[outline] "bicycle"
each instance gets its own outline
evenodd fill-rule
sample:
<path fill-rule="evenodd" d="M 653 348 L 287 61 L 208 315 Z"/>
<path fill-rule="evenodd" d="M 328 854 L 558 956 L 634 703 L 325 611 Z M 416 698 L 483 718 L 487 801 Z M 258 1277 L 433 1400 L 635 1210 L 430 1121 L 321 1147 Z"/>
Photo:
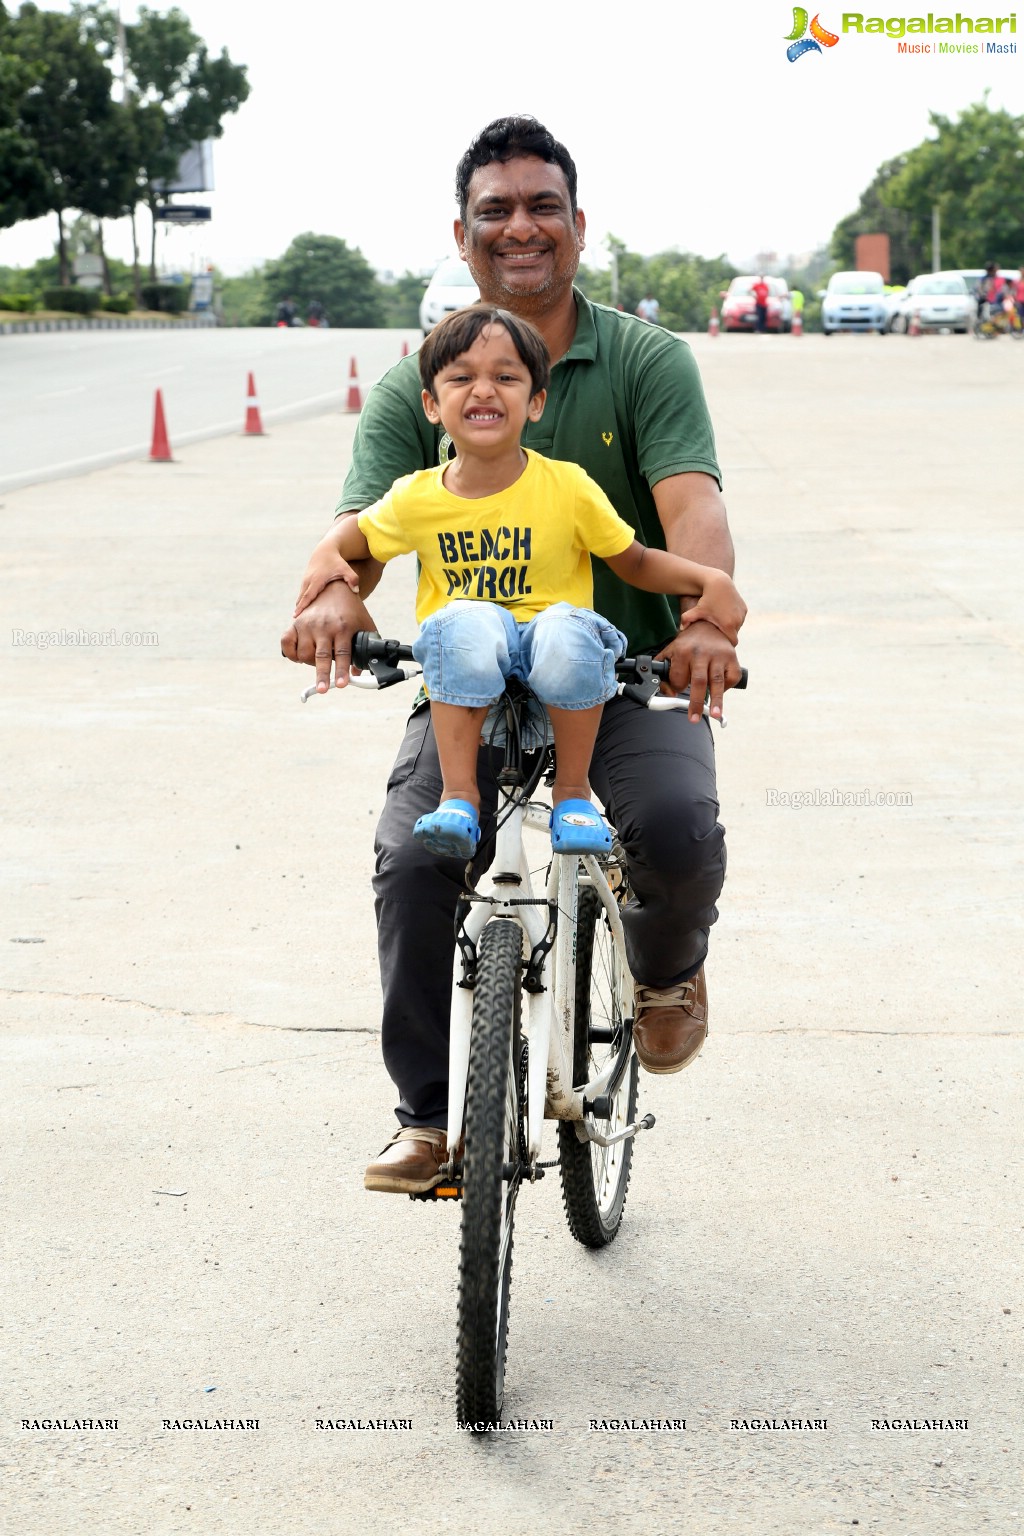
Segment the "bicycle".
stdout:
<path fill-rule="evenodd" d="M 501 699 L 498 720 L 504 725 L 501 755 L 493 864 L 474 889 L 467 883 L 457 910 L 449 1061 L 448 1146 L 452 1149 L 440 1185 L 410 1199 L 461 1202 L 456 1388 L 456 1418 L 477 1433 L 500 1424 L 504 1397 L 515 1209 L 520 1187 L 559 1167 L 566 1218 L 572 1237 L 594 1250 L 614 1242 L 621 1224 L 631 1173 L 634 1138 L 656 1124 L 650 1113 L 637 1120 L 639 1077 L 632 1037 L 633 980 L 628 969 L 619 907 L 630 895 L 624 852 L 615 836 L 610 854 L 601 856 L 548 853 L 544 893 L 536 892 L 522 834 L 527 826 L 547 833 L 550 807 L 532 798 L 542 782 L 553 780 L 553 747 L 529 750 L 522 746 L 529 690 L 513 679 Z M 362 631 L 352 639 L 353 684 L 379 690 L 419 674 L 409 646 Z M 652 710 L 688 707 L 688 699 L 660 695 L 659 684 L 669 665 L 643 655 L 618 662 L 619 693 Z M 557 1119 L 558 1158 L 541 1160 L 544 1119 Z M 456 1159 L 463 1131 L 466 1144 L 461 1166 Z M 304 701 L 317 692 L 313 685 L 301 694 Z"/>
<path fill-rule="evenodd" d="M 973 334 L 976 339 L 994 339 L 1006 333 L 1016 340 L 1020 340 L 1024 335 L 1024 325 L 1014 299 L 1008 295 L 994 306 L 987 302 L 983 305 L 981 315 L 974 325 Z"/>

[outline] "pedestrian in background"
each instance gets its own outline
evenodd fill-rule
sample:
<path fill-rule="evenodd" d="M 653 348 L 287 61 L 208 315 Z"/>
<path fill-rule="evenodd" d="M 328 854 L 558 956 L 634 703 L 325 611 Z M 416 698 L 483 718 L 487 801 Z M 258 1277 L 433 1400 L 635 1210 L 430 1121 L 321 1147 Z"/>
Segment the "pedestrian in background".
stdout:
<path fill-rule="evenodd" d="M 660 303 L 649 291 L 639 302 L 635 312 L 638 317 L 651 323 L 658 323 L 660 311 Z"/>
<path fill-rule="evenodd" d="M 758 333 L 765 333 L 767 326 L 767 309 L 769 293 L 769 289 L 764 277 L 760 275 L 753 284 L 751 290 L 755 305 L 756 323 L 756 329 Z"/>

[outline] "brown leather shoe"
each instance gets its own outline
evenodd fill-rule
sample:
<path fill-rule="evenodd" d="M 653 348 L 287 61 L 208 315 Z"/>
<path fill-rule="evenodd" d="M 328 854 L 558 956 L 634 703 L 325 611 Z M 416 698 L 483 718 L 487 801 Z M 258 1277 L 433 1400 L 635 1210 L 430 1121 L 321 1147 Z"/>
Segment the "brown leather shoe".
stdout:
<path fill-rule="evenodd" d="M 448 1161 L 447 1135 L 442 1128 L 407 1127 L 398 1130 L 380 1156 L 367 1167 L 364 1177 L 364 1187 L 369 1191 L 413 1194 L 426 1192 L 443 1182 L 442 1166 Z"/>
<path fill-rule="evenodd" d="M 636 983 L 633 1037 L 638 1061 L 648 1072 L 659 1074 L 679 1072 L 697 1058 L 707 1038 L 707 992 L 703 966 L 691 979 L 665 989 L 655 989 Z"/>

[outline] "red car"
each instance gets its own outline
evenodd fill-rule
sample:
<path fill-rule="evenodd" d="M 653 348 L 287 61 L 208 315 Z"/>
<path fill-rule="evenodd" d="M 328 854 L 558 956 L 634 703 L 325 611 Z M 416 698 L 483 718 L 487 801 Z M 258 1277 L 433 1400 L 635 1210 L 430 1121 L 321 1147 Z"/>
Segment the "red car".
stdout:
<path fill-rule="evenodd" d="M 755 302 L 752 293 L 758 275 L 736 276 L 731 282 L 728 290 L 722 294 L 721 328 L 725 331 L 755 331 L 757 322 Z M 791 329 L 792 315 L 792 299 L 786 281 L 780 277 L 766 276 L 764 280 L 769 290 L 766 323 L 767 331 L 787 332 Z"/>

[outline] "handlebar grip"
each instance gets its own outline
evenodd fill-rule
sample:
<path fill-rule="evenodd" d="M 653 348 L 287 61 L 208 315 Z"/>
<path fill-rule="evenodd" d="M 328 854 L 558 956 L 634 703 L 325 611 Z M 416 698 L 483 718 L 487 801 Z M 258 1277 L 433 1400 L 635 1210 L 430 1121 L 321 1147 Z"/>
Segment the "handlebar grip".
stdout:
<path fill-rule="evenodd" d="M 378 633 L 362 631 L 354 633 L 352 643 L 352 662 L 357 668 L 374 670 L 373 662 L 382 662 L 392 668 L 400 660 L 414 660 L 412 647 L 395 640 L 383 639 Z"/>

